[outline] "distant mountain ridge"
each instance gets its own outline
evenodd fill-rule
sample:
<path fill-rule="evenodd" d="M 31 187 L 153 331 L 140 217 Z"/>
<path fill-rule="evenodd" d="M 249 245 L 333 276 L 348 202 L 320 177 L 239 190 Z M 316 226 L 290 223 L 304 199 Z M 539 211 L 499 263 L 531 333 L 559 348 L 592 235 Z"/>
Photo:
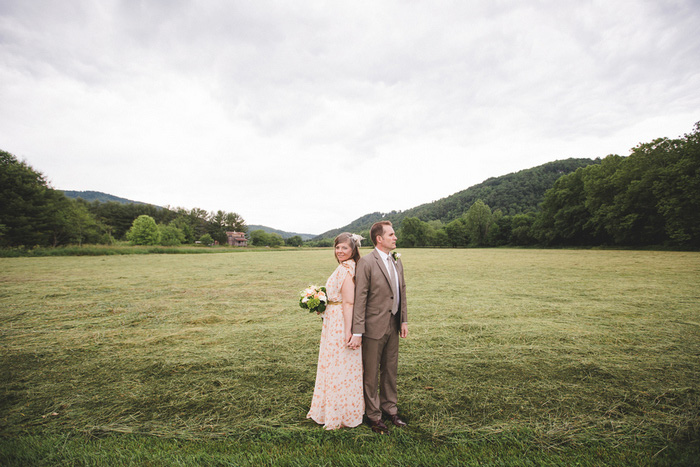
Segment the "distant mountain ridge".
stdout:
<path fill-rule="evenodd" d="M 116 202 L 122 204 L 129 204 L 152 205 L 152 204 L 128 199 L 97 191 L 82 191 L 60 190 L 69 198 L 76 199 L 80 198 L 88 202 L 98 201 L 101 202 Z"/>
<path fill-rule="evenodd" d="M 532 168 L 523 170 L 498 177 L 489 178 L 483 182 L 444 198 L 403 211 L 392 211 L 388 213 L 375 212 L 367 214 L 342 227 L 330 230 L 319 235 L 288 232 L 261 225 L 248 225 L 248 233 L 257 230 L 279 234 L 284 239 L 299 235 L 303 240 L 333 238 L 343 231 L 358 232 L 368 230 L 374 222 L 384 219 L 389 220 L 399 227 L 402 220 L 409 217 L 416 217 L 425 222 L 436 220 L 447 223 L 463 215 L 479 198 L 493 210 L 500 209 L 506 216 L 537 211 L 546 191 L 552 187 L 557 179 L 582 167 L 600 163 L 600 159 L 572 158 L 551 162 Z M 115 202 L 126 204 L 150 204 L 142 202 L 135 201 L 96 191 L 75 191 L 63 190 L 64 194 L 70 198 L 81 198 L 86 201 Z"/>
<path fill-rule="evenodd" d="M 69 198 L 75 199 L 80 198 L 88 202 L 92 202 L 96 201 L 105 203 L 110 202 L 115 202 L 123 204 L 128 204 L 151 205 L 150 203 L 141 202 L 119 197 L 99 191 L 84 191 L 60 190 Z M 280 235 L 284 239 L 292 237 L 296 235 L 300 236 L 304 241 L 316 237 L 316 234 L 308 234 L 292 232 L 288 232 L 261 225 L 248 225 L 248 232 L 251 232 L 255 230 L 262 230 L 268 233 L 275 233 Z M 161 206 L 155 206 L 159 208 Z"/>
<path fill-rule="evenodd" d="M 466 213 L 473 203 L 480 199 L 493 210 L 500 209 L 506 215 L 513 215 L 537 210 L 544 197 L 544 193 L 553 186 L 555 181 L 563 175 L 573 172 L 579 168 L 598 163 L 601 159 L 569 158 L 548 163 L 502 176 L 490 178 L 483 182 L 444 198 L 400 212 L 394 211 L 387 213 L 376 212 L 365 215 L 340 228 L 330 230 L 319 235 L 313 239 L 333 238 L 343 231 L 356 232 L 369 230 L 372 224 L 380 220 L 388 220 L 399 227 L 402 220 L 409 217 L 416 217 L 425 222 L 436 220 L 447 223 Z"/>

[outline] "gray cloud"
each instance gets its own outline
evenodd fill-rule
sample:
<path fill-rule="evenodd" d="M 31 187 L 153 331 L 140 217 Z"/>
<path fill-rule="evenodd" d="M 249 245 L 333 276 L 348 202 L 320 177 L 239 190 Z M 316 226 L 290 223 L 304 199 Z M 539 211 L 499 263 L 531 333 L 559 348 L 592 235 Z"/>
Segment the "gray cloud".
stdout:
<path fill-rule="evenodd" d="M 700 40 L 695 31 L 700 12 L 697 1 L 629 2 L 359 2 L 335 5 L 313 2 L 126 2 L 10 0 L 0 4 L 0 137 L 2 148 L 25 158 L 62 188 L 99 190 L 156 203 L 239 211 L 251 223 L 262 223 L 289 230 L 320 232 L 375 210 L 405 209 L 447 195 L 488 178 L 564 157 L 599 157 L 613 152 L 624 154 L 639 142 L 690 131 L 700 107 Z M 376 190 L 352 189 L 352 183 L 384 170 L 395 173 L 401 183 Z M 310 205 L 318 206 L 324 216 L 306 216 Z"/>

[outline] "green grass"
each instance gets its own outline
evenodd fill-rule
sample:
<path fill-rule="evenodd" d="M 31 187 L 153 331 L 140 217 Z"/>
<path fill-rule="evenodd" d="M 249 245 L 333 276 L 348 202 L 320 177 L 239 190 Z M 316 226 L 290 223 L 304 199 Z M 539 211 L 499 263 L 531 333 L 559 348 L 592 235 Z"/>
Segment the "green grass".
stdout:
<path fill-rule="evenodd" d="M 402 342 L 399 370 L 399 405 L 410 426 L 380 438 L 366 427 L 327 433 L 305 417 L 313 389 L 321 320 L 297 307 L 298 291 L 310 283 L 322 283 L 335 267 L 331 249 L 303 249 L 229 254 L 22 258 L 0 258 L 0 464 L 5 465 L 197 465 L 387 465 L 525 465 L 676 464 L 695 465 L 700 454 L 700 253 L 572 250 L 404 250 L 411 335 Z"/>

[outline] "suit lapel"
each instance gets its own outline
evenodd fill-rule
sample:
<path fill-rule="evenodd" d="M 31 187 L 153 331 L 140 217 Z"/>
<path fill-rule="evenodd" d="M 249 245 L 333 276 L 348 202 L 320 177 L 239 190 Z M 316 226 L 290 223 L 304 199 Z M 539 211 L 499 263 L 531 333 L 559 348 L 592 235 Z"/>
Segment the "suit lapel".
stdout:
<path fill-rule="evenodd" d="M 393 285 L 391 284 L 390 277 L 388 271 L 387 266 L 384 261 L 383 262 L 381 256 L 375 249 L 372 253 L 382 272 L 390 288 L 393 290 Z"/>

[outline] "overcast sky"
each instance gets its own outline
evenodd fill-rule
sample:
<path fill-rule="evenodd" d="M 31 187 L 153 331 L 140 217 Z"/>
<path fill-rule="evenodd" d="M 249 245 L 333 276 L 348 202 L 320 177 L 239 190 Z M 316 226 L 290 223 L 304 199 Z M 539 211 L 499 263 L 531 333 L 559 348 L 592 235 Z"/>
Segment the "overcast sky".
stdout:
<path fill-rule="evenodd" d="M 700 0 L 506 1 L 225 1 L 1 0 L 0 5 L 0 146 L 46 175 L 55 189 L 94 190 L 153 204 L 238 212 L 250 224 L 262 224 L 283 230 L 318 234 L 374 211 L 403 210 L 450 195 L 487 179 L 563 158 L 628 155 L 633 147 L 660 137 L 677 137 L 690 132 L 700 115 Z"/>

